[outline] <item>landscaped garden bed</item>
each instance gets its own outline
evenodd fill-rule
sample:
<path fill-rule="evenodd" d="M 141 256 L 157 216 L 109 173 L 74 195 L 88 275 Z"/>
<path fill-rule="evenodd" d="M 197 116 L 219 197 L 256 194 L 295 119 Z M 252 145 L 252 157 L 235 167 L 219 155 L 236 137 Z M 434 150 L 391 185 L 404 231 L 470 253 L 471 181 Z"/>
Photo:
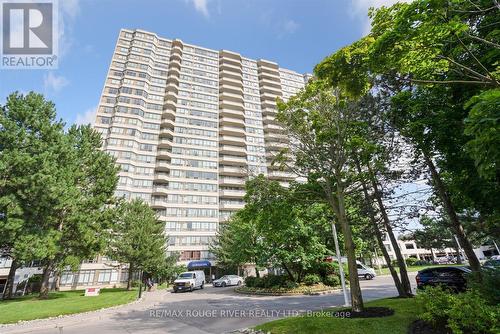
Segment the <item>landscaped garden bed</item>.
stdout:
<path fill-rule="evenodd" d="M 311 295 L 323 293 L 336 291 L 336 288 L 319 283 L 314 285 L 310 286 L 304 284 L 293 288 L 279 287 L 263 288 L 242 286 L 235 289 L 236 292 L 244 294 L 270 295 Z"/>

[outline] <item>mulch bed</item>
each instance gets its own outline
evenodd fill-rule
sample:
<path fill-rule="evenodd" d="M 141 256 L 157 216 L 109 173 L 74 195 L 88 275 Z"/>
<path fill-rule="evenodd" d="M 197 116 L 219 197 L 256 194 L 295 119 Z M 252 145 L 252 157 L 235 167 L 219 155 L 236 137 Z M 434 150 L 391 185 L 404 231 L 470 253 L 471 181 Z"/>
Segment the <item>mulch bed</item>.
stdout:
<path fill-rule="evenodd" d="M 408 334 L 449 334 L 453 333 L 447 328 L 443 326 L 437 327 L 439 328 L 435 328 L 430 324 L 422 320 L 417 320 L 410 324 L 410 325 L 408 329 Z"/>
<path fill-rule="evenodd" d="M 350 312 L 350 316 L 345 318 L 372 318 L 385 317 L 390 316 L 394 314 L 394 310 L 390 308 L 386 307 L 366 307 L 363 312 L 352 312 L 352 309 L 344 309 L 338 312 Z"/>

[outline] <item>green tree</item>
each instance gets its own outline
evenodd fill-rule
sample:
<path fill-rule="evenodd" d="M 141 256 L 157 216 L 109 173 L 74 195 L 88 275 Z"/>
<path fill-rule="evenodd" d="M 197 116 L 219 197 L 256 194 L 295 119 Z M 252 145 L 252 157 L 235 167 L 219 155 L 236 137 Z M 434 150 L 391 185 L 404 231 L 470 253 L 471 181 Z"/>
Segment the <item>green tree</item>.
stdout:
<path fill-rule="evenodd" d="M 464 134 L 472 138 L 466 143 L 465 147 L 469 154 L 474 160 L 480 176 L 500 183 L 500 90 L 488 90 L 472 98 L 465 106 L 471 108 L 468 116 L 465 120 L 465 125 Z"/>
<path fill-rule="evenodd" d="M 353 153 L 363 149 L 366 144 L 363 134 L 367 123 L 360 121 L 356 106 L 347 94 L 342 94 L 341 89 L 331 88 L 323 81 L 313 81 L 308 84 L 304 90 L 292 98 L 286 103 L 279 103 L 278 120 L 286 129 L 291 137 L 291 148 L 283 150 L 279 159 L 298 174 L 305 177 L 321 186 L 324 198 L 327 202 L 341 227 L 344 238 L 344 244 L 348 262 L 351 298 L 353 311 L 358 312 L 363 310 L 363 304 L 356 265 L 356 253 L 351 224 L 348 219 L 346 209 L 346 197 L 350 192 L 355 191 L 358 175 L 352 160 Z"/>
<path fill-rule="evenodd" d="M 441 222 L 434 218 L 427 216 L 420 217 L 421 228 L 403 236 L 402 235 L 402 240 L 414 240 L 420 248 L 430 249 L 432 254 L 433 260 L 435 260 L 435 257 L 433 249 L 443 249 L 449 247 L 455 247 L 455 242 L 453 241 L 453 237 L 450 230 L 445 222 Z"/>
<path fill-rule="evenodd" d="M 16 232 L 16 238 L 12 247 L 15 260 L 23 261 L 41 260 L 44 266 L 40 298 L 46 298 L 48 294 L 50 275 L 66 266 L 76 267 L 82 259 L 92 257 L 104 249 L 109 229 L 109 215 L 107 207 L 111 202 L 117 181 L 117 170 L 112 157 L 100 150 L 101 144 L 100 135 L 88 126 L 73 126 L 65 133 L 63 123 L 55 120 L 56 112 L 53 104 L 44 100 L 40 94 L 31 93 L 27 95 L 12 94 L 3 108 L 1 134 L 3 167 L 8 175 L 2 188 L 2 195 L 13 199 L 22 213 L 22 225 Z"/>
<path fill-rule="evenodd" d="M 160 273 L 166 262 L 166 249 L 167 237 L 164 232 L 164 223 L 158 220 L 156 213 L 148 204 L 139 199 L 135 199 L 131 201 L 122 201 L 117 207 L 117 217 L 113 229 L 113 233 L 108 252 L 110 257 L 120 262 L 129 264 L 128 274 L 127 290 L 132 288 L 132 280 L 134 272 L 147 272 L 153 275 Z"/>

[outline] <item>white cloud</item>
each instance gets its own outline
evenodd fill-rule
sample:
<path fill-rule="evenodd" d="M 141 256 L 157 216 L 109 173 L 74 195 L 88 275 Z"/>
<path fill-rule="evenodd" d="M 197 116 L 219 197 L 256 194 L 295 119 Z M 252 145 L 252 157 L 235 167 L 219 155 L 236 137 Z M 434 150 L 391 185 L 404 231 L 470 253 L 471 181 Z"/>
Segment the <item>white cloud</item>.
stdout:
<path fill-rule="evenodd" d="M 208 9 L 208 4 L 209 0 L 186 0 L 184 1 L 193 5 L 195 10 L 200 13 L 207 18 L 210 16 L 210 13 Z"/>
<path fill-rule="evenodd" d="M 68 16 L 73 19 L 79 14 L 80 10 L 80 4 L 79 0 L 63 0 L 65 1 L 60 1 L 59 4 L 61 7 L 62 12 Z"/>
<path fill-rule="evenodd" d="M 59 46 L 59 60 L 69 53 L 74 41 L 72 37 L 71 37 L 73 25 L 75 18 L 79 15 L 80 11 L 80 0 L 64 0 L 59 2 L 59 25 L 56 38 L 58 38 Z"/>
<path fill-rule="evenodd" d="M 285 21 L 283 25 L 283 28 L 286 33 L 293 33 L 298 29 L 300 25 L 292 19 L 289 19 Z"/>
<path fill-rule="evenodd" d="M 350 0 L 350 12 L 351 16 L 358 18 L 362 22 L 363 36 L 369 33 L 371 29 L 371 22 L 368 16 L 368 12 L 369 8 L 373 7 L 375 8 L 379 8 L 383 6 L 388 7 L 398 2 L 410 2 L 413 0 Z"/>
<path fill-rule="evenodd" d="M 56 93 L 60 91 L 69 84 L 69 81 L 63 76 L 58 76 L 53 73 L 54 72 L 49 72 L 48 74 L 44 75 L 44 81 L 43 83 L 46 94 L 47 93 L 51 91 L 56 92 Z"/>
<path fill-rule="evenodd" d="M 97 109 L 97 107 L 87 109 L 84 113 L 79 113 L 76 115 L 75 124 L 78 125 L 85 125 L 89 124 L 93 125 L 95 120 Z"/>

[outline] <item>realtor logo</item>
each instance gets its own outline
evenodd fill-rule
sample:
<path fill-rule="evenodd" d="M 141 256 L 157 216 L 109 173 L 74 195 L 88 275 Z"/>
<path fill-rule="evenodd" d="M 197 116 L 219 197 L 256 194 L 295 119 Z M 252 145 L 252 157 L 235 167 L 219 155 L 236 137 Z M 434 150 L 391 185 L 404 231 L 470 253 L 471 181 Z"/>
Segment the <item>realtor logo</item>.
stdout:
<path fill-rule="evenodd" d="M 56 0 L 0 0 L 1 8 L 2 29 L 1 40 L 1 68 L 6 69 L 10 68 L 15 69 L 52 69 L 57 67 L 57 23 L 58 19 L 57 4 Z"/>

